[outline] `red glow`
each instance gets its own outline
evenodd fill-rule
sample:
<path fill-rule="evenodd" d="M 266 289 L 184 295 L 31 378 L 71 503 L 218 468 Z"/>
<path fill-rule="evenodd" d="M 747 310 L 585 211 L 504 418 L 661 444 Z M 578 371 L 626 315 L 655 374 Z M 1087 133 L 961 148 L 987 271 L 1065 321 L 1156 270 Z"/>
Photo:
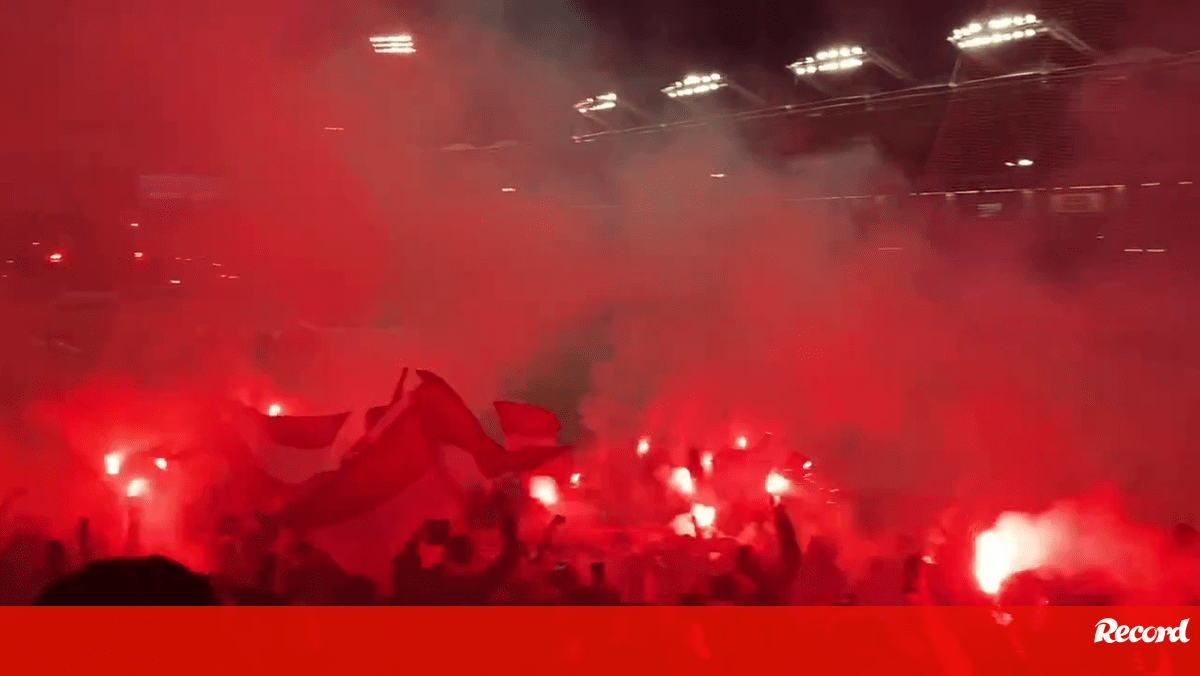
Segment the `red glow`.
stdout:
<path fill-rule="evenodd" d="M 739 449 L 746 449 L 748 446 L 748 440 L 746 436 L 741 436 L 736 439 L 736 444 Z"/>

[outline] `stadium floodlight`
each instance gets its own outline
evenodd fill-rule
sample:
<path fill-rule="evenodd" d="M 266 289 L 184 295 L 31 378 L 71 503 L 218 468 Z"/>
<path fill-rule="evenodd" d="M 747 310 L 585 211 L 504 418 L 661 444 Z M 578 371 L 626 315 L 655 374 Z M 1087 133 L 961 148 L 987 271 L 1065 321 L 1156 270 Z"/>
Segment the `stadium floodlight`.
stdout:
<path fill-rule="evenodd" d="M 963 28 L 955 29 L 948 40 L 958 48 L 964 50 L 974 50 L 1035 37 L 1051 31 L 1051 27 L 1033 14 L 1019 14 L 1021 15 L 1001 16 L 984 21 L 974 22 Z"/>
<path fill-rule="evenodd" d="M 582 114 L 587 114 L 612 109 L 618 106 L 616 93 L 608 93 L 595 97 L 591 97 L 579 103 L 575 104 L 574 108 Z"/>
<path fill-rule="evenodd" d="M 371 37 L 369 40 L 375 53 L 382 54 L 415 54 L 415 47 L 413 37 L 408 34 L 398 34 L 396 35 Z"/>
<path fill-rule="evenodd" d="M 890 60 L 875 52 L 859 46 L 842 46 L 822 51 L 813 56 L 792 63 L 788 67 L 797 77 L 808 78 L 822 74 L 836 75 L 856 70 L 868 64 L 878 67 L 899 80 L 911 82 L 913 77 Z"/>
<path fill-rule="evenodd" d="M 819 73 L 845 71 L 856 69 L 866 64 L 868 59 L 867 52 L 861 46 L 835 48 L 823 51 L 814 56 L 792 63 L 787 67 L 798 76 L 813 75 Z"/>
<path fill-rule="evenodd" d="M 724 87 L 728 86 L 728 82 L 718 73 L 714 73 L 707 75 L 689 75 L 681 80 L 660 90 L 672 98 L 688 97 L 710 93 Z"/>

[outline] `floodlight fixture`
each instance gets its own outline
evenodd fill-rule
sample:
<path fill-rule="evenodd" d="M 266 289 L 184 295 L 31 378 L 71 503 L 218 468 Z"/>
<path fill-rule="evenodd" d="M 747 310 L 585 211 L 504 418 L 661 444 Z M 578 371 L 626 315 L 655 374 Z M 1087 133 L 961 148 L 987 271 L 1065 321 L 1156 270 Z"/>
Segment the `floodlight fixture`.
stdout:
<path fill-rule="evenodd" d="M 371 37 L 369 40 L 375 53 L 380 54 L 404 54 L 406 55 L 415 54 L 415 47 L 413 37 L 408 34 L 396 34 L 398 35 L 379 36 Z"/>
<path fill-rule="evenodd" d="M 706 75 L 689 75 L 671 85 L 664 87 L 661 91 L 671 98 L 683 98 L 706 94 L 727 86 L 729 84 L 718 72 Z"/>
<path fill-rule="evenodd" d="M 955 29 L 948 40 L 958 48 L 964 50 L 975 50 L 1027 39 L 1052 31 L 1050 26 L 1033 14 L 1019 14 L 1002 16 L 974 22 L 962 28 Z"/>
<path fill-rule="evenodd" d="M 814 75 L 818 73 L 823 73 L 854 70 L 866 64 L 869 58 L 866 50 L 858 46 L 848 46 L 824 50 L 815 55 L 793 63 L 788 66 L 797 76 Z"/>
<path fill-rule="evenodd" d="M 608 93 L 598 96 L 589 98 L 579 103 L 575 104 L 574 108 L 582 114 L 588 114 L 612 109 L 618 106 L 618 99 L 616 93 Z"/>

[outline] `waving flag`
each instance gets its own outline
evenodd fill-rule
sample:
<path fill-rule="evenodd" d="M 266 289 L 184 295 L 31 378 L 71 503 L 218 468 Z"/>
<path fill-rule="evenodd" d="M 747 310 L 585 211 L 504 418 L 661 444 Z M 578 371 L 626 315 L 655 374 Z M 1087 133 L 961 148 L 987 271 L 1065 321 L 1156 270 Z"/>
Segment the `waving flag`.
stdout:
<path fill-rule="evenodd" d="M 472 456 L 485 477 L 494 477 L 503 472 L 531 470 L 569 449 L 565 447 L 546 447 L 507 451 L 486 434 L 481 424 L 454 390 L 439 377 L 427 371 L 416 371 L 414 382 L 409 382 L 407 369 L 390 404 L 367 411 L 368 431 L 345 457 L 339 469 L 314 479 L 303 493 L 285 505 L 275 516 L 281 525 L 302 529 L 313 529 L 337 524 L 369 512 L 384 503 L 435 467 L 440 445 L 452 445 Z"/>
<path fill-rule="evenodd" d="M 500 421 L 501 426 L 506 438 L 555 439 L 561 429 L 560 421 L 554 413 L 542 407 L 533 405 L 507 401 L 496 401 L 494 406 Z"/>
<path fill-rule="evenodd" d="M 236 426 L 260 469 L 285 484 L 300 484 L 318 474 L 336 469 L 339 463 L 334 450 L 335 443 L 350 413 L 319 416 L 271 416 L 247 407 L 241 407 L 236 413 Z"/>

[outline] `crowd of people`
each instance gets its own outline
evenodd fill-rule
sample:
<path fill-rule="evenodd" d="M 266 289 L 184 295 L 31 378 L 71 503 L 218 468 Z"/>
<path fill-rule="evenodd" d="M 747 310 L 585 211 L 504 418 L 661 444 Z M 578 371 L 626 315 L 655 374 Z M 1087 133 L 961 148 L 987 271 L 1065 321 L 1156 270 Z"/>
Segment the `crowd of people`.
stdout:
<path fill-rule="evenodd" d="M 624 530 L 605 536 L 603 543 L 586 545 L 561 536 L 568 520 L 553 515 L 537 537 L 521 539 L 518 513 L 501 491 L 491 495 L 479 523 L 457 525 L 435 520 L 422 524 L 392 561 L 392 580 L 382 582 L 344 570 L 331 555 L 297 534 L 282 533 L 263 520 L 244 530 L 240 518 L 223 517 L 212 545 L 212 571 L 195 572 L 165 557 L 140 555 L 135 522 L 131 522 L 123 557 L 97 557 L 88 519 L 80 519 L 73 546 L 25 527 L 6 528 L 0 554 L 0 601 L 5 604 L 90 605 L 380 605 L 576 605 L 669 604 L 778 605 L 796 602 L 825 604 L 848 603 L 846 579 L 835 563 L 836 551 L 827 539 L 813 537 L 803 558 L 798 534 L 783 504 L 763 506 L 764 531 L 774 535 L 771 547 L 758 548 L 725 538 L 670 534 L 657 542 L 644 542 Z M 499 532 L 498 554 L 486 556 L 479 541 Z"/>
<path fill-rule="evenodd" d="M 393 558 L 391 581 L 346 571 L 331 555 L 300 534 L 281 531 L 261 516 L 247 529 L 239 517 L 221 517 L 210 546 L 210 569 L 199 573 L 163 556 L 145 556 L 138 542 L 137 510 L 133 510 L 121 557 L 98 555 L 88 519 L 79 520 L 73 545 L 48 537 L 27 526 L 5 524 L 0 542 L 0 604 L 93 605 L 738 605 L 827 605 L 993 604 L 969 579 L 969 559 L 939 562 L 917 555 L 875 558 L 861 575 L 852 576 L 839 567 L 837 542 L 822 535 L 809 536 L 805 550 L 785 503 L 775 500 L 762 506 L 757 516 L 763 536 L 752 546 L 696 526 L 695 535 L 664 532 L 657 539 L 623 530 L 569 538 L 567 518 L 548 515 L 544 528 L 536 523 L 542 514 L 523 513 L 499 490 L 485 499 L 482 511 L 459 524 L 438 520 L 426 521 Z M 1002 601 L 1018 604 L 1106 605 L 1122 602 L 1119 593 L 1103 579 L 1061 584 L 1028 573 L 1014 576 L 1006 585 Z M 1181 553 L 1196 558 L 1196 532 L 1181 525 L 1173 540 Z"/>

